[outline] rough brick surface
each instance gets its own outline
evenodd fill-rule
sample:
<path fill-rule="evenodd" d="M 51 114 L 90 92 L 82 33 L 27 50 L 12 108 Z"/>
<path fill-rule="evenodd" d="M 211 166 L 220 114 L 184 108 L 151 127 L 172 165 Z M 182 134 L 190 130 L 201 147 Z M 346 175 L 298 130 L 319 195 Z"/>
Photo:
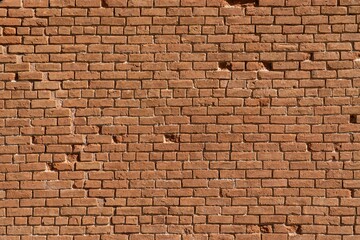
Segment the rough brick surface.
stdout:
<path fill-rule="evenodd" d="M 360 2 L 356 0 L 1 0 L 0 7 L 0 240 L 15 240 L 221 240 L 360 240 L 360 94 Z"/>

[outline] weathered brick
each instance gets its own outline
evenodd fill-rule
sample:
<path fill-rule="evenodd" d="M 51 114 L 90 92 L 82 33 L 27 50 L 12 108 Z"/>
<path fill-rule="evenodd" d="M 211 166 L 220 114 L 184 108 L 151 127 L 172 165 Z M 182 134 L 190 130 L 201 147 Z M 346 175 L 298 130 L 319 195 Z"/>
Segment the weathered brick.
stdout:
<path fill-rule="evenodd" d="M 0 239 L 125 240 L 148 239 L 239 239 L 243 240 L 302 239 L 316 240 L 335 239 L 353 240 L 358 238 L 359 230 L 357 217 L 359 204 L 358 178 L 359 140 L 358 126 L 360 113 L 358 91 L 360 75 L 358 20 L 359 3 L 350 0 L 64 0 L 2 0 L 0 4 L 1 45 L 0 68 L 0 192 L 1 204 Z"/>

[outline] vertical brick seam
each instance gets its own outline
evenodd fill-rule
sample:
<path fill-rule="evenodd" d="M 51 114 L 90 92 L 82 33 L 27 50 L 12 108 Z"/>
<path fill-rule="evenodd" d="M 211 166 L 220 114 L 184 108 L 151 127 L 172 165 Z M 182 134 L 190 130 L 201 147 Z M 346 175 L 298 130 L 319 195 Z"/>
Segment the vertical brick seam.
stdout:
<path fill-rule="evenodd" d="M 9 240 L 234 240 L 360 240 L 360 117 L 360 35 L 359 31 L 360 2 L 352 0 L 1 0 L 0 8 L 0 240 Z"/>

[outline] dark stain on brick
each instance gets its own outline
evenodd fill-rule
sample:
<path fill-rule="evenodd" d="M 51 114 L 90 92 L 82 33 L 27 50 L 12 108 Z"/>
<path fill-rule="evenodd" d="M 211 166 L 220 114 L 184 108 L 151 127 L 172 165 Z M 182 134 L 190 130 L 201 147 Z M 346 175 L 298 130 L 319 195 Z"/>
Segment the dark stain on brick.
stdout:
<path fill-rule="evenodd" d="M 176 134 L 165 134 L 165 138 L 167 142 L 172 142 L 176 143 L 180 142 L 180 136 Z"/>
<path fill-rule="evenodd" d="M 223 70 L 227 70 L 231 71 L 232 69 L 232 63 L 230 62 L 223 61 L 218 63 L 219 68 Z"/>
<path fill-rule="evenodd" d="M 350 116 L 350 123 L 357 123 L 357 115 L 353 114 L 351 115 Z"/>

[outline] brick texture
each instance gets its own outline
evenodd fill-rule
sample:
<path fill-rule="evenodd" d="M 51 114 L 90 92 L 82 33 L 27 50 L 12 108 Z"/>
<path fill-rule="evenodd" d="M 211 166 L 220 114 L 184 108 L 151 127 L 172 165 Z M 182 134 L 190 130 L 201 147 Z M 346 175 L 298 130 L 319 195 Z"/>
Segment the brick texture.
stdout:
<path fill-rule="evenodd" d="M 0 8 L 0 240 L 239 240 L 360 240 L 360 32 L 360 1 L 356 0 L 1 0 Z"/>

